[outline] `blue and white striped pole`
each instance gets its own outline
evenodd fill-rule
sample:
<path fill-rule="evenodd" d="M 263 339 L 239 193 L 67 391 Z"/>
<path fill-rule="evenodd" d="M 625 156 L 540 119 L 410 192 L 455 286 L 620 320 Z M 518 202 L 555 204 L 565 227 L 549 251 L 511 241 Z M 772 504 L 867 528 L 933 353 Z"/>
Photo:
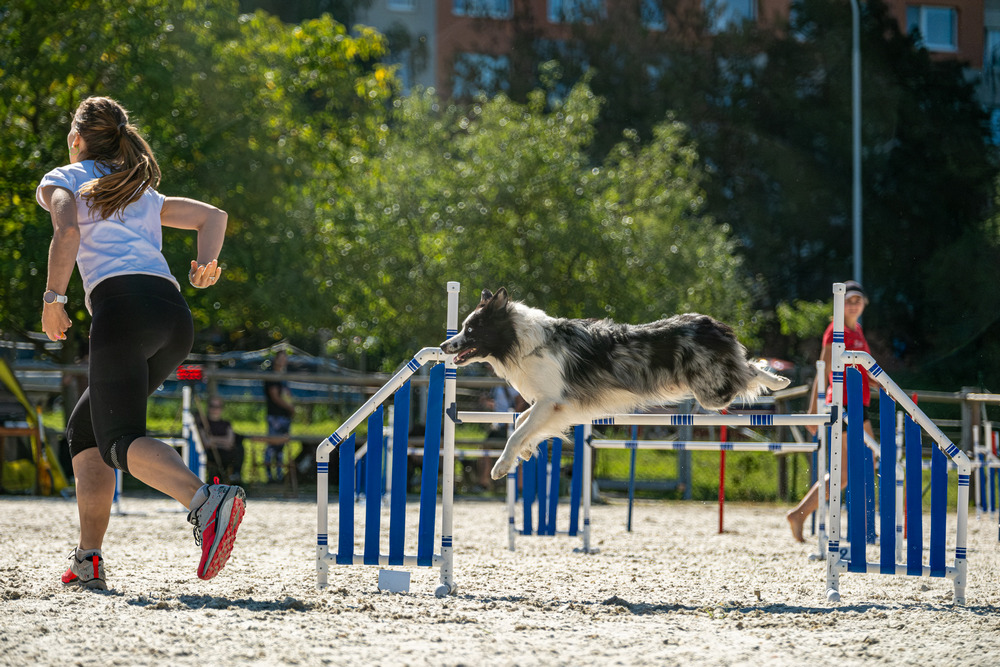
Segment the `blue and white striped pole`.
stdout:
<path fill-rule="evenodd" d="M 457 417 L 457 366 L 453 363 L 454 355 L 447 355 L 445 359 L 445 378 L 444 401 L 446 417 L 443 430 L 442 475 L 442 516 L 440 585 L 435 589 L 435 597 L 443 597 L 455 592 L 455 584 L 453 566 L 453 502 L 455 443 L 455 429 Z M 460 289 L 460 282 L 447 282 L 446 340 L 458 334 L 458 308 Z"/>
<path fill-rule="evenodd" d="M 846 289 L 844 283 L 833 283 L 834 319 L 832 350 L 832 403 L 835 414 L 831 428 L 830 442 L 829 517 L 829 533 L 827 551 L 827 599 L 834 602 L 840 601 L 839 586 L 840 536 L 841 526 L 840 517 L 843 440 L 843 402 L 844 364 L 843 355 L 845 350 L 844 331 L 844 305 Z M 862 550 L 864 545 L 855 545 Z"/>
<path fill-rule="evenodd" d="M 780 415 L 762 414 L 654 414 L 636 413 L 608 415 L 592 421 L 592 425 L 625 425 L 708 426 L 755 427 L 823 425 L 831 419 L 829 414 L 786 414 Z M 513 412 L 492 412 L 464 411 L 458 413 L 458 423 L 514 423 L 521 413 Z"/>
<path fill-rule="evenodd" d="M 816 431 L 816 440 L 818 448 L 817 465 L 817 478 L 819 482 L 818 503 L 815 516 L 818 520 L 817 538 L 818 542 L 818 553 L 815 558 L 822 560 L 826 557 L 827 524 L 826 519 L 827 515 L 826 482 L 826 474 L 828 450 L 827 443 L 828 426 L 819 425 Z M 816 363 L 816 373 L 817 391 L 815 412 L 820 413 L 826 406 L 826 394 L 827 382 L 825 361 L 819 359 Z"/>

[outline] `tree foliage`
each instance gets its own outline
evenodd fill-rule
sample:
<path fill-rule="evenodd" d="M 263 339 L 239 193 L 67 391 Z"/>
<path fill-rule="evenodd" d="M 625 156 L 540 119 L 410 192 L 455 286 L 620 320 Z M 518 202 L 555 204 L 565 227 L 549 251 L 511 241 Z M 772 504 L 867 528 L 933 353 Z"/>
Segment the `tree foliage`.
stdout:
<path fill-rule="evenodd" d="M 615 102 L 603 108 L 594 143 L 597 158 L 626 131 L 635 131 L 643 142 L 653 141 L 655 125 L 668 113 L 688 126 L 709 178 L 705 181 L 706 213 L 733 228 L 747 272 L 757 279 L 756 305 L 771 313 L 779 303 L 829 301 L 830 283 L 852 276 L 851 14 L 849 5 L 839 0 L 795 0 L 789 23 L 740 25 L 715 35 L 701 12 L 688 13 L 689 4 L 662 2 L 669 28 L 665 34 L 647 30 L 628 11 L 575 27 L 573 40 L 553 51 L 553 44 L 539 39 L 525 59 L 557 56 L 567 77 L 587 75 L 595 93 Z M 974 372 L 982 340 L 979 325 L 954 326 L 956 284 L 974 285 L 998 263 L 993 245 L 985 242 L 982 222 L 989 214 L 997 169 L 995 150 L 989 143 L 985 116 L 961 62 L 932 59 L 910 36 L 903 34 L 881 0 L 862 3 L 863 279 L 873 300 L 865 316 L 866 330 L 909 364 L 925 364 L 955 346 L 966 351 L 965 370 Z M 797 344 L 791 337 L 782 338 L 776 318 L 766 336 L 784 347 Z M 510 87 L 517 92 L 531 87 L 522 80 Z M 941 266 L 949 266 L 950 280 L 945 280 Z"/>
<path fill-rule="evenodd" d="M 395 362 L 400 352 L 438 341 L 444 334 L 444 286 L 449 279 L 463 282 L 465 311 L 474 307 L 481 289 L 505 286 L 518 298 L 566 317 L 608 317 L 639 322 L 686 310 L 701 310 L 732 321 L 748 336 L 754 331 L 747 289 L 728 229 L 703 214 L 704 195 L 697 153 L 680 123 L 669 121 L 658 127 L 654 143 L 624 142 L 602 165 L 594 166 L 587 157 L 602 102 L 580 83 L 563 100 L 550 105 L 543 90 L 536 91 L 521 105 L 502 95 L 464 107 L 442 106 L 433 95 L 425 94 L 397 100 L 384 151 L 369 162 L 357 161 L 349 197 L 341 201 L 337 215 L 322 231 L 327 265 L 340 265 L 333 279 L 341 291 L 341 345 L 359 340 Z"/>
<path fill-rule="evenodd" d="M 65 135 L 73 108 L 87 95 L 105 94 L 123 101 L 152 145 L 164 170 L 162 192 L 207 200 L 230 212 L 223 282 L 209 291 L 184 288 L 206 348 L 247 348 L 285 337 L 313 351 L 328 339 L 330 351 L 388 366 L 444 336 L 444 284 L 451 279 L 463 282 L 463 311 L 473 306 L 482 287 L 507 286 L 515 296 L 559 315 L 642 321 L 689 309 L 732 321 L 755 350 L 794 358 L 797 341 L 823 325 L 831 283 L 851 274 L 850 11 L 839 0 L 796 0 L 788 25 L 743 25 L 715 35 L 696 4 L 663 2 L 668 31 L 646 31 L 635 13 L 618 12 L 574 29 L 574 39 L 557 45 L 526 32 L 512 58 L 511 93 L 458 106 L 424 93 L 398 98 L 392 71 L 382 64 L 387 41 L 369 30 L 352 33 L 327 15 L 289 25 L 263 12 L 240 14 L 237 1 L 137 0 L 127 3 L 23 0 L 0 10 L 0 233 L 0 329 L 22 332 L 36 328 L 52 225 L 33 197 L 40 175 L 66 161 Z M 992 297 L 1000 252 L 994 209 L 997 171 L 983 116 L 959 63 L 933 60 L 894 24 L 880 0 L 869 0 L 863 14 L 864 280 L 873 300 L 864 320 L 869 337 L 913 364 L 933 383 L 967 382 L 1000 359 L 990 336 L 999 306 Z M 167 232 L 164 252 L 179 275 L 193 254 L 194 235 Z M 356 2 L 315 0 L 307 13 L 349 10 Z M 86 323 L 78 281 L 70 290 L 74 318 Z"/>
<path fill-rule="evenodd" d="M 0 254 L 3 328 L 23 330 L 37 327 L 39 294 L 44 290 L 47 248 L 52 231 L 47 214 L 34 203 L 34 188 L 43 173 L 66 162 L 65 136 L 74 107 L 87 95 L 113 96 L 128 108 L 157 155 L 163 172 L 162 193 L 208 200 L 230 212 L 230 227 L 222 258 L 226 276 L 217 288 L 203 292 L 184 287 L 199 328 L 216 331 L 218 345 L 246 345 L 286 336 L 304 336 L 317 326 L 332 326 L 333 317 L 317 270 L 308 271 L 317 220 L 341 183 L 343 169 L 353 152 L 366 149 L 384 130 L 385 104 L 392 92 L 392 73 L 377 63 L 384 52 L 383 38 L 369 30 L 353 37 L 329 16 L 289 26 L 263 13 L 238 15 L 235 0 L 207 3 L 186 0 L 76 3 L 24 1 L 4 8 L 0 28 L 0 112 L 5 140 L 0 147 L 0 218 L 5 238 Z M 178 276 L 194 254 L 194 235 L 167 232 L 163 249 Z M 70 289 L 76 320 L 85 319 L 78 279 Z"/>

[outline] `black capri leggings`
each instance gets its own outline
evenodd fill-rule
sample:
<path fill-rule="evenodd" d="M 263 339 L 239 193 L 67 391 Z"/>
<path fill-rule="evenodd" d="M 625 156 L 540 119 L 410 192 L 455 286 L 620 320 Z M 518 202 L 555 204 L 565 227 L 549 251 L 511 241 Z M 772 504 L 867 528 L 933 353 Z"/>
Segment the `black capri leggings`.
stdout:
<path fill-rule="evenodd" d="M 193 320 L 187 304 L 173 283 L 161 277 L 142 275 L 127 275 L 105 279 L 91 291 L 92 321 L 90 334 L 89 385 L 74 409 L 67 424 L 67 437 L 73 457 L 88 448 L 99 447 L 102 458 L 111 466 L 127 472 L 127 449 L 135 439 L 146 435 L 146 399 L 187 357 L 193 345 Z"/>

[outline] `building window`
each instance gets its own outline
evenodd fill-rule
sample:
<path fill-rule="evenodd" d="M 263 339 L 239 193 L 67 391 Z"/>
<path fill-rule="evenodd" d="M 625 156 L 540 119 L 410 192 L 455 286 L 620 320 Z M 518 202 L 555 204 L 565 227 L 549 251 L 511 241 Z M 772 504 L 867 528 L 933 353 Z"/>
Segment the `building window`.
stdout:
<path fill-rule="evenodd" d="M 705 0 L 704 4 L 705 10 L 709 18 L 709 30 L 713 33 L 721 33 L 732 27 L 738 27 L 745 21 L 754 21 L 757 16 L 756 0 Z"/>
<path fill-rule="evenodd" d="M 983 69 L 995 71 L 1000 70 L 1000 29 L 994 28 L 987 28 L 986 33 L 985 46 L 983 64 Z"/>
<path fill-rule="evenodd" d="M 548 20 L 552 23 L 571 23 L 584 22 L 589 23 L 605 15 L 604 4 L 603 0 L 547 0 L 547 8 Z"/>
<path fill-rule="evenodd" d="M 509 90 L 509 74 L 510 66 L 508 57 L 471 53 L 462 53 L 457 56 L 454 69 L 452 96 L 456 98 L 468 98 L 483 94 L 489 96 Z"/>
<path fill-rule="evenodd" d="M 908 6 L 907 13 L 908 32 L 920 34 L 918 45 L 932 51 L 957 52 L 957 11 L 952 7 L 929 6 Z"/>
<path fill-rule="evenodd" d="M 665 31 L 667 26 L 663 6 L 660 0 L 640 0 L 640 16 L 642 24 L 646 29 L 650 30 Z"/>
<path fill-rule="evenodd" d="M 486 18 L 503 19 L 510 18 L 512 13 L 512 0 L 453 0 L 453 15 L 458 16 L 463 16 L 475 18 Z"/>
<path fill-rule="evenodd" d="M 387 0 L 387 6 L 389 10 L 398 11 L 411 12 L 416 9 L 416 0 Z"/>

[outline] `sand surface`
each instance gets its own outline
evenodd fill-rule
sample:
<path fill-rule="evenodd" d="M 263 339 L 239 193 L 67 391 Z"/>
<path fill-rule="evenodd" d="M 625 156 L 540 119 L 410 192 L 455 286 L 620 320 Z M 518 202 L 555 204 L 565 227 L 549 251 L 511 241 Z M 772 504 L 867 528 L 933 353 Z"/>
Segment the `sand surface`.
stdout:
<path fill-rule="evenodd" d="M 207 583 L 195 577 L 198 555 L 184 514 L 175 502 L 158 498 L 125 498 L 123 516 L 113 516 L 104 548 L 110 591 L 98 593 L 67 588 L 59 582 L 77 533 L 76 504 L 62 499 L 0 497 L 0 665 L 774 665 L 831 664 L 1000 665 L 1000 555 L 995 518 L 970 519 L 968 605 L 952 606 L 953 584 L 948 580 L 849 574 L 841 576 L 842 603 L 825 601 L 825 565 L 806 558 L 817 547 L 792 542 L 781 506 L 727 505 L 725 534 L 718 535 L 717 507 L 698 503 L 643 503 L 636 508 L 634 532 L 625 532 L 625 506 L 616 502 L 593 508 L 595 554 L 573 553 L 580 540 L 564 536 L 519 538 L 516 553 L 507 549 L 505 506 L 499 502 L 458 500 L 455 511 L 456 595 L 435 599 L 438 570 L 414 569 L 409 594 L 379 593 L 376 567 L 333 566 L 327 589 L 315 588 L 315 504 L 309 500 L 268 500 L 251 497 L 232 559 L 219 576 Z"/>

